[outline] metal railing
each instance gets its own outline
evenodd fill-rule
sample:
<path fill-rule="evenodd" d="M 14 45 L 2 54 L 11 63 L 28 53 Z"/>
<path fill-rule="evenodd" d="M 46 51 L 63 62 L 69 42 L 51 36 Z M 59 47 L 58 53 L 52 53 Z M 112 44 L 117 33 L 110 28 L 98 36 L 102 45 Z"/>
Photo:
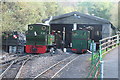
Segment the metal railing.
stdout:
<path fill-rule="evenodd" d="M 92 46 L 92 52 L 91 61 L 90 70 L 88 74 L 87 78 L 98 78 L 103 79 L 103 59 L 102 61 L 103 56 L 111 50 L 115 48 L 116 47 L 118 46 L 116 45 L 120 45 L 120 34 L 117 34 L 117 35 L 110 37 L 109 37 L 99 40 L 99 50 L 95 53 L 93 49 L 95 47 Z M 94 44 L 94 41 L 92 41 L 92 45 Z"/>
<path fill-rule="evenodd" d="M 114 48 L 118 45 L 119 45 L 120 39 L 120 34 L 117 34 L 117 35 L 110 37 L 105 38 L 101 40 L 99 40 L 100 46 L 99 44 L 100 52 L 102 55 L 102 56 L 110 51 L 110 50 Z"/>
<path fill-rule="evenodd" d="M 93 49 L 94 45 L 94 41 L 92 41 L 92 53 L 91 60 L 90 71 L 87 76 L 87 78 L 100 78 L 100 55 L 98 50 L 96 53 L 95 53 Z"/>

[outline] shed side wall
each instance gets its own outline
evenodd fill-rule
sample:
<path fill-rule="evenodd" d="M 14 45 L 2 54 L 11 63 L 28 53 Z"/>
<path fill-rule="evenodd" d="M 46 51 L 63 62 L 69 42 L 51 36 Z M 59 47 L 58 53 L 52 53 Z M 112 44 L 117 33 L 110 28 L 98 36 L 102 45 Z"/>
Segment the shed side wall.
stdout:
<path fill-rule="evenodd" d="M 102 38 L 110 37 L 112 34 L 111 24 L 103 24 L 102 27 Z"/>

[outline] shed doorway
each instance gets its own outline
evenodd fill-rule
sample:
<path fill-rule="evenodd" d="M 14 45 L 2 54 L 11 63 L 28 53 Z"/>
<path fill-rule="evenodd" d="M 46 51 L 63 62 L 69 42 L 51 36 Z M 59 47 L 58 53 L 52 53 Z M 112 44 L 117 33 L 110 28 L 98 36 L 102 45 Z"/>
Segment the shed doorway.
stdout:
<path fill-rule="evenodd" d="M 57 48 L 62 48 L 63 47 L 67 48 L 71 47 L 71 40 L 72 34 L 73 24 L 51 24 L 51 33 L 54 33 L 55 35 L 56 40 L 55 38 L 56 45 L 58 45 Z M 60 45 L 60 43 L 61 43 L 61 44 Z"/>

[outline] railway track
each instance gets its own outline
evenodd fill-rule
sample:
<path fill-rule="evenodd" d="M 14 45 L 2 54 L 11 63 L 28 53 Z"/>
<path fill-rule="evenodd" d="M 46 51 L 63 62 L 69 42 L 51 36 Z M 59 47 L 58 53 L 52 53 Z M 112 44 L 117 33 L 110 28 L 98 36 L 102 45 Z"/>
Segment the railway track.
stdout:
<path fill-rule="evenodd" d="M 55 78 L 56 75 L 60 72 L 67 66 L 71 63 L 78 58 L 80 57 L 77 55 L 71 55 L 71 56 L 66 58 L 61 61 L 58 62 L 50 67 L 39 74 L 32 79 L 34 80 L 38 78 Z"/>
<path fill-rule="evenodd" d="M 7 57 L 2 57 L 6 59 L 0 61 L 0 64 L 5 64 L 11 62 L 20 57 L 25 56 L 23 55 L 17 55 L 19 54 L 9 55 L 8 53 Z M 8 58 L 8 56 L 9 56 L 9 57 Z M 1 57 L 1 59 L 2 59 L 2 58 Z"/>
<path fill-rule="evenodd" d="M 6 60 L 6 59 L 1 61 L 0 64 L 0 69 L 6 68 L 8 66 L 14 61 L 19 58 L 20 59 L 26 58 L 24 57 L 29 55 L 20 55 L 16 54 L 18 55 L 14 54 L 16 55 L 11 55 L 9 56 L 13 56 L 13 57 Z M 15 56 L 15 57 L 14 58 L 14 56 Z M 3 71 L 4 71 L 4 70 L 3 69 Z"/>
<path fill-rule="evenodd" d="M 25 63 L 31 59 L 39 55 L 36 55 L 32 56 L 28 55 L 26 56 L 21 57 L 16 60 L 12 61 L 8 67 L 4 70 L 0 76 L 0 79 L 5 78 L 19 78 L 19 76 L 23 67 L 24 67 Z M 8 76 L 8 74 L 9 74 L 9 75 Z"/>
<path fill-rule="evenodd" d="M 9 61 L 4 61 L 0 63 L 0 69 L 3 68 L 7 67 L 8 66 L 13 62 L 18 62 L 23 60 L 30 55 L 25 55 L 27 56 L 20 56 L 16 57 L 13 59 L 7 60 Z"/>

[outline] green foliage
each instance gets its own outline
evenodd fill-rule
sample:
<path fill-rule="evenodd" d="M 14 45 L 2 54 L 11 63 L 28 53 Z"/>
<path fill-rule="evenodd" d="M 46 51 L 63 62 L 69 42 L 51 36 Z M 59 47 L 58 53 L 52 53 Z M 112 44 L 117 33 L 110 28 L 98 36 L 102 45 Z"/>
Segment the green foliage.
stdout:
<path fill-rule="evenodd" d="M 43 19 L 48 18 L 50 16 L 55 16 L 59 14 L 59 10 L 63 8 L 59 8 L 59 5 L 55 2 L 39 2 L 41 3 L 34 2 L 3 2 L 2 5 L 2 22 L 1 20 L 2 26 L 2 31 L 11 31 L 15 30 L 20 31 L 25 31 L 27 30 L 27 26 L 28 24 L 41 23 Z"/>
<path fill-rule="evenodd" d="M 118 28 L 120 31 L 120 2 L 119 0 L 118 7 Z"/>
<path fill-rule="evenodd" d="M 76 11 L 78 10 L 74 7 L 70 6 L 64 8 L 64 13 L 68 13 L 71 12 Z"/>
<path fill-rule="evenodd" d="M 116 2 L 117 3 L 113 2 L 79 2 L 78 5 L 78 11 L 83 13 L 87 13 L 88 14 L 100 17 L 108 20 L 111 21 L 112 24 L 116 27 L 117 27 L 119 28 L 120 26 L 118 27 L 118 22 L 120 21 L 120 17 L 118 21 L 118 18 L 119 17 L 118 14 L 120 13 L 120 10 L 118 8 L 118 3 Z M 119 13 L 118 12 L 119 10 Z"/>
<path fill-rule="evenodd" d="M 118 3 L 116 2 L 117 3 L 113 3 L 112 8 L 110 11 L 111 17 L 110 15 L 110 20 L 115 27 L 118 27 Z"/>
<path fill-rule="evenodd" d="M 83 13 L 88 13 L 88 14 L 97 16 L 103 18 L 110 20 L 111 13 L 110 15 L 109 12 L 111 9 L 112 3 L 110 2 L 98 2 L 100 3 L 96 2 L 82 2 L 77 5 L 79 6 L 78 10 Z"/>
<path fill-rule="evenodd" d="M 46 6 L 45 13 L 46 11 L 46 16 L 49 16 L 49 18 L 52 14 L 52 16 L 56 16 L 57 15 L 59 11 L 58 10 L 58 4 L 55 2 L 47 2 L 45 3 L 44 4 L 45 8 Z"/>

